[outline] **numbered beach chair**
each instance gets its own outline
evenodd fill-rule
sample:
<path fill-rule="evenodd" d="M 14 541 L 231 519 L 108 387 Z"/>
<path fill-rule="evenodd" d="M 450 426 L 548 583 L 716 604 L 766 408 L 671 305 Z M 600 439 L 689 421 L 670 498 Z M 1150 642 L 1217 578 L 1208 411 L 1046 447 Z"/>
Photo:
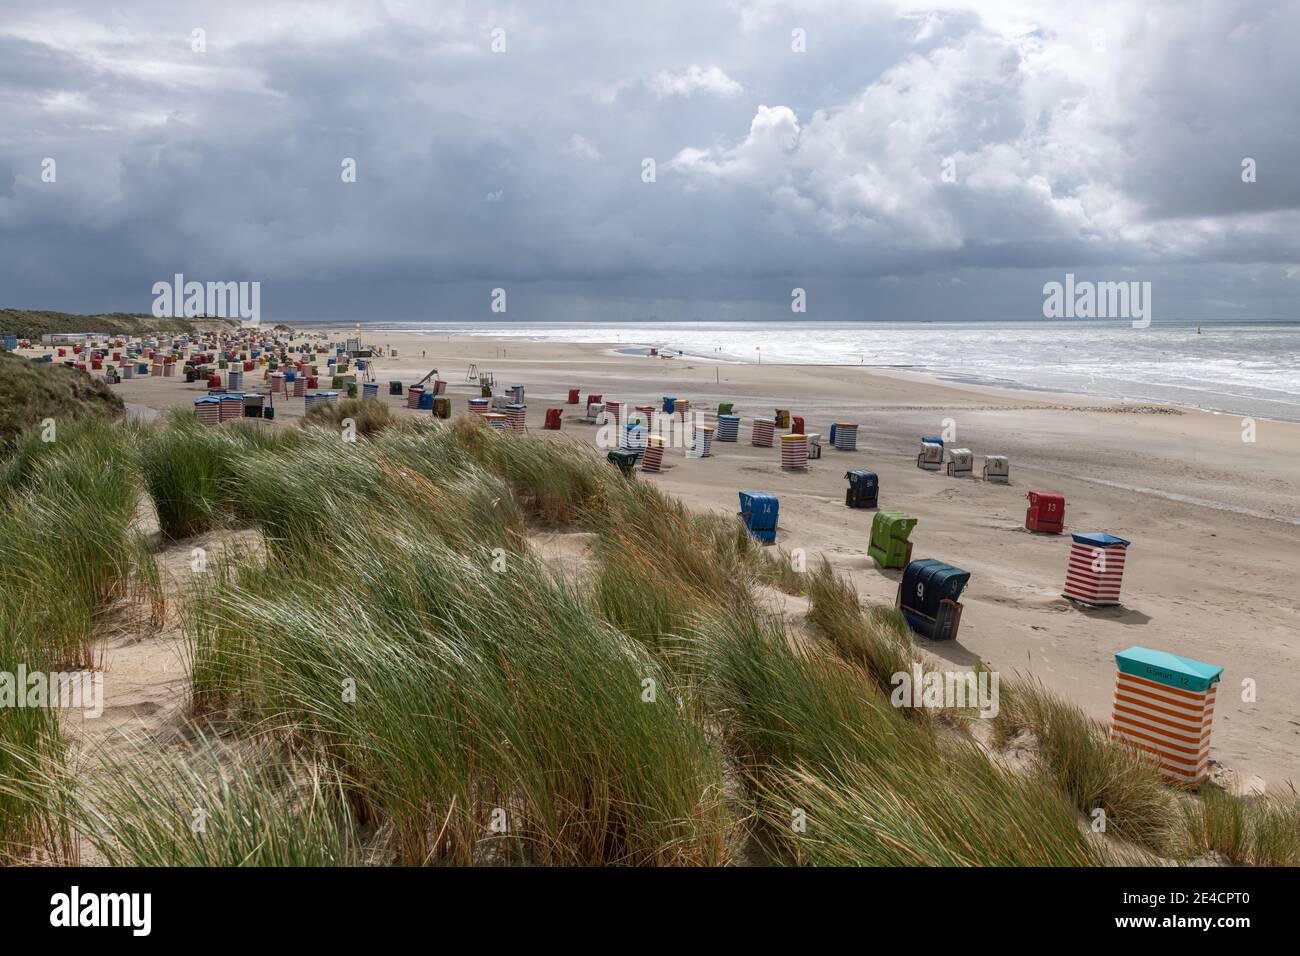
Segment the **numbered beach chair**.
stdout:
<path fill-rule="evenodd" d="M 873 519 L 868 549 L 868 553 L 881 568 L 904 568 L 910 560 L 912 551 L 912 543 L 909 539 L 910 533 L 918 522 L 917 518 L 900 510 L 877 511 Z"/>
<path fill-rule="evenodd" d="M 968 448 L 955 448 L 948 451 L 947 474 L 951 477 L 970 477 L 973 473 L 973 454 Z"/>
<path fill-rule="evenodd" d="M 779 503 L 777 496 L 768 493 L 746 492 L 739 492 L 740 516 L 751 535 L 765 543 L 775 543 L 776 537 Z"/>
<path fill-rule="evenodd" d="M 1063 495 L 1030 490 L 1026 496 L 1030 504 L 1027 508 L 1025 526 L 1028 531 L 1055 534 L 1062 534 L 1066 503 Z"/>
<path fill-rule="evenodd" d="M 849 483 L 846 492 L 846 506 L 852 508 L 876 508 L 878 501 L 878 477 L 874 472 L 863 469 L 855 469 L 847 472 L 845 476 Z"/>
<path fill-rule="evenodd" d="M 941 470 L 943 463 L 943 445 L 928 441 L 922 441 L 920 452 L 917 457 L 917 466 L 923 470 L 936 471 Z"/>
<path fill-rule="evenodd" d="M 618 468 L 624 477 L 632 477 L 638 456 L 636 452 L 629 449 L 615 449 L 609 451 L 606 456 L 607 460 Z"/>
<path fill-rule="evenodd" d="M 969 580 L 971 573 L 934 559 L 921 559 L 907 564 L 900 582 L 896 603 L 912 631 L 931 640 L 951 640 L 957 637 L 963 607 L 958 599 Z"/>
<path fill-rule="evenodd" d="M 1009 458 L 1004 455 L 990 455 L 985 457 L 982 473 L 982 477 L 986 481 L 996 483 L 1009 484 Z"/>
<path fill-rule="evenodd" d="M 1111 738 L 1145 752 L 1169 779 L 1193 786 L 1200 784 L 1208 774 L 1211 729 L 1215 700 L 1223 667 L 1160 651 L 1134 646 L 1115 654 L 1117 670 L 1111 725 Z"/>

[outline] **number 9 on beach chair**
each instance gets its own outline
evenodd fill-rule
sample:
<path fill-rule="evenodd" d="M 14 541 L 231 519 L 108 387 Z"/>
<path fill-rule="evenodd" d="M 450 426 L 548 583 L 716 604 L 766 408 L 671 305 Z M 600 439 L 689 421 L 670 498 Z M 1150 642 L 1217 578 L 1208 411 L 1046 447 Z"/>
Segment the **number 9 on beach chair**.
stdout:
<path fill-rule="evenodd" d="M 970 573 L 934 559 L 922 559 L 909 563 L 904 570 L 897 595 L 897 605 L 912 631 L 932 640 L 949 640 L 957 637 L 963 606 L 958 600 L 970 577 Z"/>
<path fill-rule="evenodd" d="M 899 510 L 877 511 L 873 519 L 868 550 L 869 556 L 883 568 L 904 568 L 910 560 L 913 545 L 908 539 L 911 531 L 918 522 L 917 518 Z"/>

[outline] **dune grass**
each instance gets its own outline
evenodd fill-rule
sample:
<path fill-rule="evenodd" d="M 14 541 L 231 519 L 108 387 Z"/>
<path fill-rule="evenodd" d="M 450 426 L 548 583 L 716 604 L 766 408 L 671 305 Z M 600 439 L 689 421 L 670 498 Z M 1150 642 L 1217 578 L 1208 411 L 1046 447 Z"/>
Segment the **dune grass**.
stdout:
<path fill-rule="evenodd" d="M 58 429 L 51 443 L 38 433 L 21 439 L 19 464 L 10 463 L 0 516 L 0 669 L 10 675 L 93 667 L 99 641 L 110 627 L 112 603 L 132 597 L 156 597 L 156 576 L 138 573 L 146 547 L 132 524 L 139 490 L 126 450 L 130 432 L 81 421 Z M 0 777 L 20 784 L 37 782 L 42 772 L 17 754 L 36 754 L 46 767 L 57 768 L 65 755 L 54 710 L 0 706 Z M 25 801 L 19 793 L 0 794 L 0 856 L 15 861 L 65 856 L 68 851 L 66 831 L 46 803 Z"/>
<path fill-rule="evenodd" d="M 572 523 L 606 512 L 610 496 L 620 493 L 621 478 L 609 467 L 595 467 L 589 450 L 565 438 L 548 440 L 536 435 L 507 433 L 487 428 L 477 416 L 464 416 L 448 426 L 448 435 L 476 464 L 505 480 L 520 499 L 521 506 L 534 516 L 549 523 Z"/>
<path fill-rule="evenodd" d="M 504 571 L 494 571 L 489 550 L 451 550 L 417 523 L 398 530 L 385 521 L 381 539 L 367 535 L 349 544 L 364 559 L 308 586 L 297 576 L 255 568 L 209 593 L 195 622 L 194 674 L 213 675 L 212 658 L 222 661 L 207 692 L 259 727 L 272 720 L 302 738 L 321 742 L 343 778 L 354 782 L 349 796 L 361 819 L 389 825 L 398 836 L 397 855 L 405 863 L 472 862 L 488 840 L 511 859 L 544 863 L 721 863 L 727 827 L 721 804 L 721 764 L 702 733 L 666 692 L 646 701 L 646 686 L 668 688 L 669 680 L 655 659 L 599 619 L 579 596 L 525 554 L 510 554 Z M 506 822 L 504 833 L 490 829 L 494 813 Z"/>
<path fill-rule="evenodd" d="M 386 404 L 376 399 L 361 399 L 345 398 L 336 402 L 318 403 L 306 413 L 302 420 L 303 426 L 317 426 L 341 430 L 346 422 L 351 422 L 355 436 L 369 437 L 394 424 L 397 420 Z"/>
<path fill-rule="evenodd" d="M 236 460 L 238 478 L 265 491 L 245 513 L 275 541 L 266 564 L 250 560 L 215 574 L 192 602 L 189 626 L 196 710 L 222 712 L 249 727 L 274 725 L 298 738 L 320 743 L 343 780 L 358 818 L 394 834 L 394 855 L 404 863 L 475 862 L 486 852 L 521 861 L 577 863 L 714 863 L 723 861 L 727 824 L 721 801 L 721 761 L 700 730 L 678 706 L 661 663 L 594 613 L 586 599 L 521 548 L 520 519 L 510 488 L 466 454 L 453 477 L 434 463 L 450 442 L 462 448 L 464 437 L 433 423 L 383 434 L 365 452 L 323 432 L 309 437 L 274 474 L 258 460 Z"/>
<path fill-rule="evenodd" d="M 1143 758 L 1108 741 L 1101 725 L 1031 682 L 1005 682 L 991 750 L 921 709 L 890 706 L 891 677 L 921 655 L 894 609 L 862 606 L 851 584 L 825 564 L 801 573 L 787 555 L 759 545 L 731 515 L 696 515 L 649 483 L 624 479 L 588 450 L 547 437 L 493 432 L 476 420 L 382 419 L 351 442 L 335 427 L 284 428 L 243 422 L 211 430 L 180 414 L 148 426 L 70 425 L 53 445 L 22 437 L 0 472 L 0 669 L 91 663 L 125 599 L 161 601 L 158 569 L 135 523 L 142 494 L 154 502 L 164 539 L 176 541 L 224 527 L 260 530 L 265 550 L 218 549 L 181 599 L 195 724 L 220 721 L 225 737 L 198 735 L 184 753 L 102 752 L 87 769 L 70 761 L 50 711 L 0 711 L 0 851 L 7 861 L 72 860 L 77 836 L 118 865 L 582 864 L 689 865 L 734 863 L 746 832 L 775 863 L 823 865 L 1096 865 L 1114 862 L 1103 840 L 1085 832 L 1093 809 L 1105 809 L 1108 834 L 1181 859 L 1212 852 L 1239 863 L 1293 864 L 1298 854 L 1295 799 L 1240 800 L 1208 790 L 1198 799 L 1168 788 Z M 570 581 L 530 551 L 528 532 L 538 525 L 590 531 L 595 572 Z M 808 594 L 811 642 L 793 640 L 763 588 Z M 1023 732 L 1039 741 L 1034 766 L 1003 764 L 996 747 Z M 207 829 L 191 830 L 193 809 L 203 809 Z"/>
<path fill-rule="evenodd" d="M 777 622 L 754 615 L 716 619 L 701 632 L 702 653 L 710 678 L 710 701 L 724 726 L 729 749 L 753 800 L 764 838 L 787 862 L 842 865 L 1096 865 L 1104 861 L 1079 830 L 1077 812 L 1059 792 L 1041 779 L 1023 779 L 992 762 L 968 740 L 939 738 L 929 727 L 906 720 L 880 696 L 859 669 L 822 654 L 794 652 Z"/>
<path fill-rule="evenodd" d="M 21 762 L 31 778 L 24 784 L 0 785 L 0 790 L 23 794 L 32 804 L 44 803 L 66 833 L 84 840 L 108 866 L 278 866 L 283 867 L 356 865 L 362 861 L 360 833 L 348 810 L 339 778 L 314 755 L 289 753 L 271 743 L 255 741 L 229 748 L 201 728 L 196 728 L 184 753 L 159 754 L 138 741 L 126 749 L 100 749 L 76 765 L 64 764 L 52 775 L 47 764 L 30 755 Z"/>
<path fill-rule="evenodd" d="M 58 430 L 80 420 L 95 419 L 105 420 L 120 416 L 124 408 L 122 401 L 105 383 L 83 372 L 54 363 L 39 363 L 5 352 L 0 352 L 0 455 L 12 447 L 27 429 L 44 427 L 42 423 L 50 420 Z"/>
<path fill-rule="evenodd" d="M 1197 796 L 1183 799 L 1181 806 L 1185 857 L 1193 857 L 1214 854 L 1235 865 L 1295 867 L 1300 864 L 1300 799 L 1293 790 L 1281 794 L 1238 798 L 1210 783 L 1201 787 Z"/>
<path fill-rule="evenodd" d="M 29 863 L 64 859 L 70 851 L 70 837 L 49 801 L 31 799 L 30 794 L 47 776 L 50 769 L 60 767 L 65 756 L 64 746 L 59 736 L 56 713 L 48 709 L 7 707 L 0 708 L 0 864 Z M 27 623 L 7 602 L 0 609 L 0 670 L 15 675 L 20 666 L 29 671 L 43 669 L 33 654 Z"/>
<path fill-rule="evenodd" d="M 1104 725 L 1088 717 L 1081 708 L 1048 691 L 1034 680 L 1001 680 L 1001 708 L 993 723 L 997 740 L 1004 741 L 1017 731 L 1028 731 L 1038 740 L 1038 761 L 1081 813 L 1091 815 L 1097 808 L 1105 812 L 1106 831 L 1155 851 L 1169 850 L 1177 840 L 1172 826 L 1178 815 L 1175 796 L 1150 760 L 1135 750 L 1110 740 Z"/>
<path fill-rule="evenodd" d="M 32 638 L 34 658 L 54 665 L 93 665 L 96 643 L 104 628 L 106 606 L 112 601 L 135 594 L 133 569 L 144 548 L 134 522 L 140 487 L 128 456 L 129 429 L 97 428 L 88 424 L 62 431 L 60 438 L 30 458 L 22 485 L 7 495 L 5 512 L 0 515 L 0 605 L 6 606 L 11 620 L 23 620 Z"/>
<path fill-rule="evenodd" d="M 190 411 L 174 412 L 167 427 L 154 430 L 137 448 L 139 465 L 146 489 L 153 500 L 162 534 L 172 540 L 198 535 L 210 530 L 221 521 L 231 494 L 231 441 L 222 431 L 203 425 Z"/>
<path fill-rule="evenodd" d="M 862 669 L 881 692 L 888 695 L 894 687 L 893 674 L 909 672 L 913 662 L 921 659 L 921 654 L 915 646 L 909 629 L 898 610 L 876 605 L 863 612 L 856 589 L 848 579 L 836 573 L 824 558 L 814 571 L 808 574 L 809 625 L 833 650 L 841 659 Z M 918 716 L 929 712 L 919 707 L 909 711 Z"/>

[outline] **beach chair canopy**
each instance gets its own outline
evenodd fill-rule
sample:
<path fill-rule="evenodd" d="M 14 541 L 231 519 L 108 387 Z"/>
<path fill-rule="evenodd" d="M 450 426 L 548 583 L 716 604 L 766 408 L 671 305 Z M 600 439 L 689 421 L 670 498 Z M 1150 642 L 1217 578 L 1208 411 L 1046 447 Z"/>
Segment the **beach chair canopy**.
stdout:
<path fill-rule="evenodd" d="M 1104 548 L 1117 546 L 1126 547 L 1130 545 L 1130 541 L 1102 532 L 1094 533 L 1076 533 L 1072 534 L 1073 541 L 1078 543 L 1100 548 Z"/>

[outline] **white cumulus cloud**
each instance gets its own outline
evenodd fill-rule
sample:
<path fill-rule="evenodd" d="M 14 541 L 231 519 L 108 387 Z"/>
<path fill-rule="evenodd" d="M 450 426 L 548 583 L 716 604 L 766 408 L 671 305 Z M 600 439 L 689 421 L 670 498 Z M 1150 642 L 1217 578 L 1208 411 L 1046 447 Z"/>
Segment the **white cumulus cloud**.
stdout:
<path fill-rule="evenodd" d="M 726 97 L 737 95 L 744 88 L 717 66 L 703 68 L 698 65 L 692 65 L 683 71 L 675 72 L 664 70 L 656 74 L 648 81 L 648 85 L 662 98 L 677 96 L 689 98 L 697 93 Z"/>

